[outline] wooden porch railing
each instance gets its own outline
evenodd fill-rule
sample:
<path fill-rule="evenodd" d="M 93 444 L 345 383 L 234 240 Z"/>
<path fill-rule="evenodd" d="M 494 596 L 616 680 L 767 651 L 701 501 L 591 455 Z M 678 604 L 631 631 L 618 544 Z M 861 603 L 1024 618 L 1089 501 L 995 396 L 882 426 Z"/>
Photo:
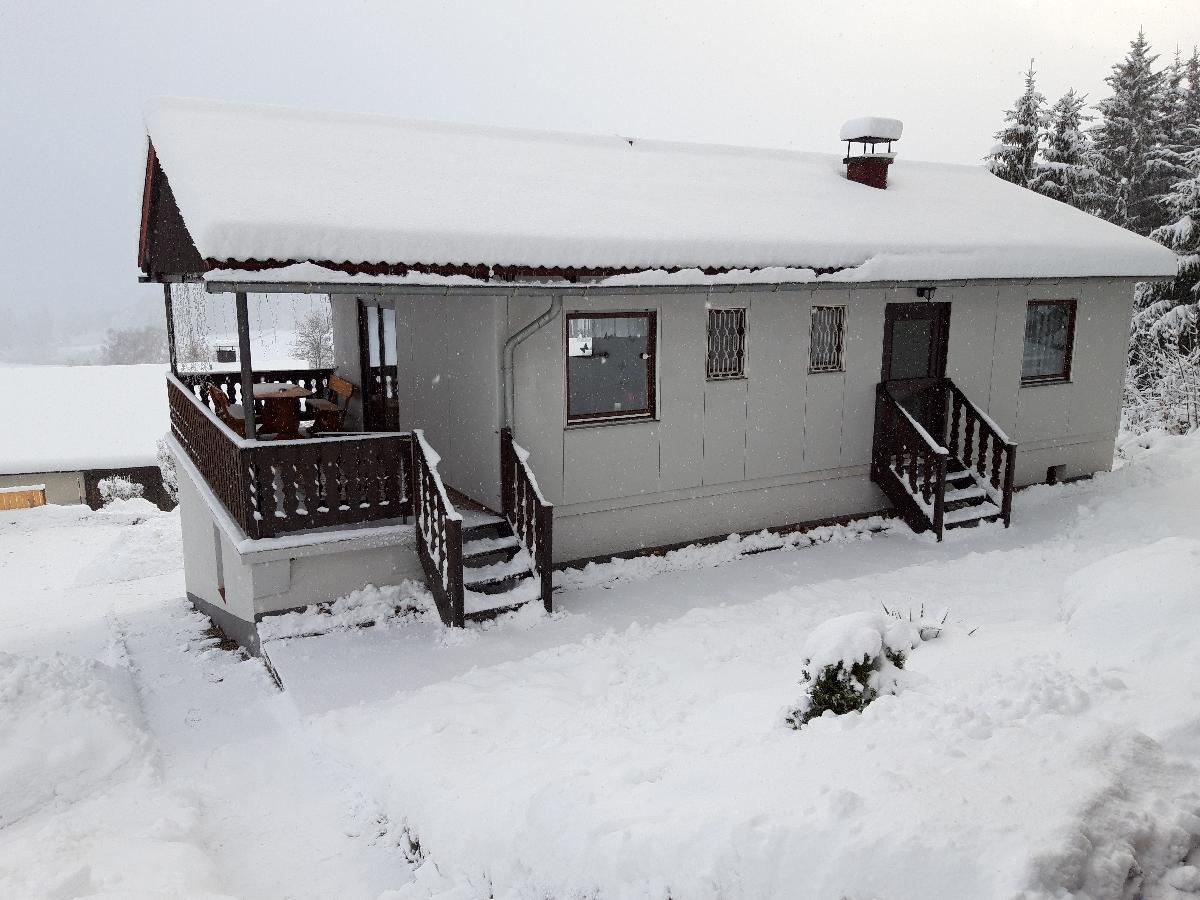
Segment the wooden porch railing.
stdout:
<path fill-rule="evenodd" d="M 368 408 L 364 410 L 370 423 L 375 426 L 386 430 L 399 428 L 399 407 L 397 369 L 395 365 L 368 366 L 365 370 L 365 376 L 370 382 L 364 386 L 363 399 Z"/>
<path fill-rule="evenodd" d="M 974 404 L 951 379 L 946 378 L 932 387 L 931 405 L 938 410 L 943 433 L 936 437 L 928 432 L 892 393 L 887 383 L 877 385 L 876 422 L 872 463 L 872 477 L 911 523 L 928 522 L 939 540 L 943 538 L 948 467 L 950 460 L 958 460 L 988 494 L 988 499 L 1000 509 L 1000 516 L 1006 527 L 1011 523 L 1017 447 L 990 417 Z"/>
<path fill-rule="evenodd" d="M 179 373 L 178 378 L 203 402 L 211 408 L 211 402 L 204 386 L 210 384 L 221 388 L 233 403 L 241 403 L 241 377 L 239 371 Z M 288 383 L 307 388 L 316 396 L 322 397 L 327 393 L 329 379 L 334 369 L 272 370 L 253 371 L 252 376 L 253 383 Z M 264 403 L 260 400 L 255 400 L 256 413 L 261 413 Z"/>
<path fill-rule="evenodd" d="M 1006 527 L 1011 524 L 1012 497 L 1014 488 L 1017 445 L 949 379 L 945 379 L 944 384 L 950 408 L 947 444 L 950 452 L 992 486 L 994 499 L 999 501 L 1002 517 Z"/>
<path fill-rule="evenodd" d="M 239 437 L 222 423 L 187 383 L 168 375 L 168 395 L 173 433 L 210 489 L 249 538 L 265 538 L 322 527 L 377 522 L 412 515 L 412 437 L 404 432 L 280 441 L 250 441 Z"/>
<path fill-rule="evenodd" d="M 552 561 L 553 505 L 545 499 L 528 464 L 528 453 L 515 443 L 510 427 L 501 429 L 501 476 L 502 510 L 514 533 L 534 563 L 535 570 L 540 580 L 541 599 L 546 610 L 552 612 Z"/>
<path fill-rule="evenodd" d="M 911 512 L 918 512 L 917 520 L 928 520 L 938 539 L 942 540 L 943 530 L 946 478 L 950 451 L 936 441 L 915 419 L 892 394 L 887 383 L 880 383 L 877 387 L 876 423 L 872 466 L 876 480 L 895 505 L 910 514 L 907 518 L 912 521 Z"/>
<path fill-rule="evenodd" d="M 462 517 L 450 501 L 437 469 L 439 458 L 427 442 L 422 430 L 413 431 L 413 459 L 415 475 L 416 531 L 418 554 L 444 625 L 455 627 L 464 627 L 464 574 L 462 556 Z"/>

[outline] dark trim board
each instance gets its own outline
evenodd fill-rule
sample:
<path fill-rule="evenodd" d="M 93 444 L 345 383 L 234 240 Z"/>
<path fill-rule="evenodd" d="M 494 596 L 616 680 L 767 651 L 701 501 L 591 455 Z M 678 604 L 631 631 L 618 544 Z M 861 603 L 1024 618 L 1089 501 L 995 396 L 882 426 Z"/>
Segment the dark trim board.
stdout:
<path fill-rule="evenodd" d="M 691 546 L 701 546 L 724 542 L 734 533 L 741 538 L 765 532 L 782 536 L 798 532 L 803 533 L 817 528 L 845 524 L 870 517 L 899 518 L 899 510 L 891 507 L 877 510 L 804 521 L 785 525 L 764 527 L 740 532 L 723 533 L 707 537 L 610 554 L 579 558 L 555 564 L 554 570 L 579 569 L 590 563 L 602 563 L 620 559 L 633 559 L 652 556 L 660 556 L 672 551 Z M 747 551 L 747 555 L 768 551 Z"/>
<path fill-rule="evenodd" d="M 220 632 L 243 648 L 252 656 L 257 658 L 263 656 L 261 643 L 257 630 L 257 623 L 244 620 L 225 609 L 202 599 L 189 591 L 186 597 L 196 610 L 209 618 Z"/>

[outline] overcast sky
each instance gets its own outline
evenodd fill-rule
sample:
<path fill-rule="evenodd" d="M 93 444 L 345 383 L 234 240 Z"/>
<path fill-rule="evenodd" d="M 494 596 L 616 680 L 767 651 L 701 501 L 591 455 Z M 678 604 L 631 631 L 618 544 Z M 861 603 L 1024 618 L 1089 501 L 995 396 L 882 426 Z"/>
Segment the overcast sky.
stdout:
<path fill-rule="evenodd" d="M 882 3 L 648 0 L 400 3 L 363 0 L 333 3 L 208 0 L 201 2 L 45 2 L 0 0 L 0 313 L 49 304 L 71 311 L 128 307 L 158 293 L 136 283 L 136 237 L 145 146 L 140 107 L 148 95 L 182 95 L 393 114 L 400 116 L 838 152 L 837 131 L 843 119 L 866 114 L 900 117 L 906 134 L 896 149 L 904 156 L 975 164 L 992 144 L 1002 113 L 1021 91 L 1021 73 L 1035 56 L 1041 89 L 1052 101 L 1069 86 L 1104 97 L 1103 79 L 1141 25 L 1162 56 L 1200 42 L 1196 0 L 1129 2 L 1020 0 Z"/>

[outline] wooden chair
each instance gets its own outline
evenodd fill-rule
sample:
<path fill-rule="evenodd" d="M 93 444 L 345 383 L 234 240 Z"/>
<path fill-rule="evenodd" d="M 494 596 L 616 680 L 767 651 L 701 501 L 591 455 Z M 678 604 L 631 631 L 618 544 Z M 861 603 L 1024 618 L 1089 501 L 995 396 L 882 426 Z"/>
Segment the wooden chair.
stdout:
<path fill-rule="evenodd" d="M 245 437 L 245 431 L 244 412 L 241 404 L 231 404 L 229 399 L 224 390 L 214 385 L 209 385 L 208 394 L 218 418 L 228 427 L 241 437 Z"/>
<path fill-rule="evenodd" d="M 335 432 L 343 430 L 349 402 L 354 392 L 354 384 L 335 375 L 329 377 L 327 397 L 307 401 L 307 409 L 315 414 L 311 432 Z"/>

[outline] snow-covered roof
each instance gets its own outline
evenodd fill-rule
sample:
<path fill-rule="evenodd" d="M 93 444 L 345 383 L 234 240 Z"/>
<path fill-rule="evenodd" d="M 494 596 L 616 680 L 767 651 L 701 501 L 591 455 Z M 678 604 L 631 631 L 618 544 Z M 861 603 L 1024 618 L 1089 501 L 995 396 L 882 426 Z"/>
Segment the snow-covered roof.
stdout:
<path fill-rule="evenodd" d="M 903 131 L 903 124 L 901 120 L 883 117 L 862 117 L 849 120 L 842 125 L 840 132 L 840 141 L 851 141 L 866 137 L 874 137 L 881 140 L 894 141 L 901 139 Z"/>
<path fill-rule="evenodd" d="M 158 99 L 146 105 L 147 131 L 201 257 L 225 261 L 267 260 L 367 264 L 637 269 L 841 269 L 839 281 L 872 280 L 1172 275 L 1176 257 L 1159 245 L 1047 198 L 1006 183 L 979 167 L 898 160 L 883 191 L 846 180 L 841 156 L 410 121 L 378 116 L 307 111 L 181 99 Z"/>
<path fill-rule="evenodd" d="M 123 366 L 0 366 L 0 394 L 4 395 L 5 427 L 0 430 L 0 474 L 16 474 L 155 465 L 157 440 L 170 429 L 168 410 L 164 402 L 166 365 L 127 365 Z"/>

